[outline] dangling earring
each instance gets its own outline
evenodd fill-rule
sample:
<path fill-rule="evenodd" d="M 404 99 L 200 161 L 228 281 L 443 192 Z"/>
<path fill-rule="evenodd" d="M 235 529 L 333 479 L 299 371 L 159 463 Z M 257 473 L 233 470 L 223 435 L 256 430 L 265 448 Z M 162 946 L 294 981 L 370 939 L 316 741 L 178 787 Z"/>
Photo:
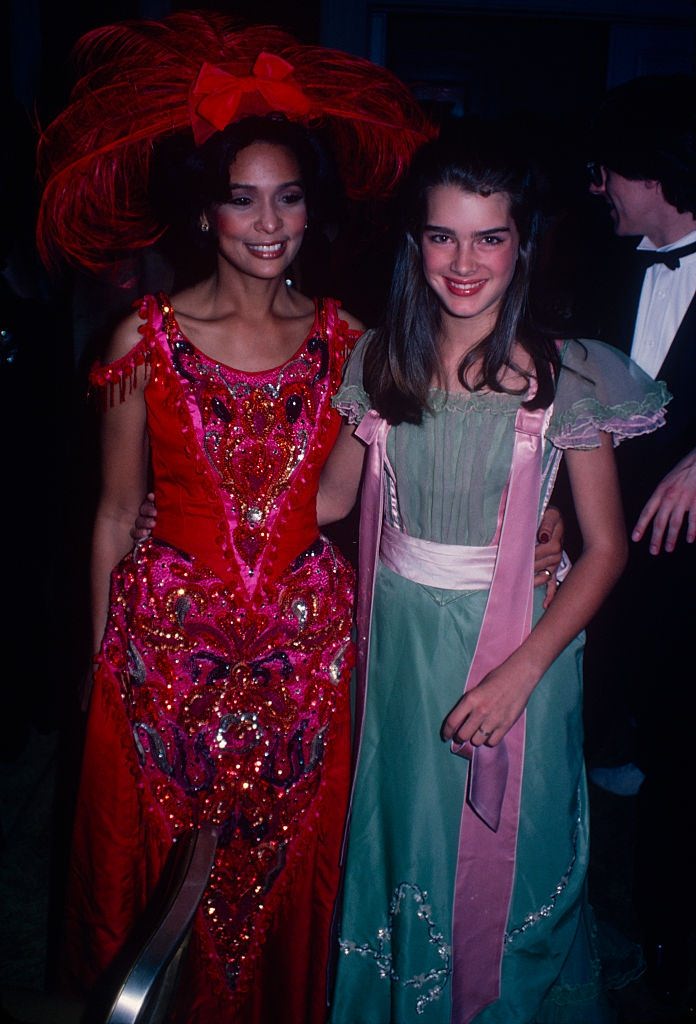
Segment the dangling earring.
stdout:
<path fill-rule="evenodd" d="M 200 228 L 203 233 L 207 233 L 210 229 L 210 225 L 206 217 L 203 215 L 200 222 Z"/>

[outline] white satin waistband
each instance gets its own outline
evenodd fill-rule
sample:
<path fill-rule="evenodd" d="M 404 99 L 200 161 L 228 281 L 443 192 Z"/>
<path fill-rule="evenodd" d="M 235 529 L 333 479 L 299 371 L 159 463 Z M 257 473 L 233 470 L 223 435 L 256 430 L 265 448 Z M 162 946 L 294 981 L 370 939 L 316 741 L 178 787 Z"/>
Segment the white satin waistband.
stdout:
<path fill-rule="evenodd" d="M 382 525 L 380 545 L 380 559 L 383 564 L 397 574 L 420 584 L 454 590 L 474 590 L 487 589 L 491 584 L 498 546 L 471 546 L 442 544 L 412 537 L 390 526 L 385 521 Z"/>

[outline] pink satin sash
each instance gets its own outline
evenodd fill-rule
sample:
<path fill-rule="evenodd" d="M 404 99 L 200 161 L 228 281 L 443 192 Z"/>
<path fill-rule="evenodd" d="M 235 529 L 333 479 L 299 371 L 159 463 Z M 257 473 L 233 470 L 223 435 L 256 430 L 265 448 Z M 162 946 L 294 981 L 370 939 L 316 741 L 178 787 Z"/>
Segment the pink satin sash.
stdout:
<path fill-rule="evenodd" d="M 411 537 L 383 521 L 381 532 L 379 559 L 387 567 L 399 575 L 428 586 L 461 591 L 468 590 L 485 590 L 491 586 L 498 545 L 480 547 L 444 544 Z"/>

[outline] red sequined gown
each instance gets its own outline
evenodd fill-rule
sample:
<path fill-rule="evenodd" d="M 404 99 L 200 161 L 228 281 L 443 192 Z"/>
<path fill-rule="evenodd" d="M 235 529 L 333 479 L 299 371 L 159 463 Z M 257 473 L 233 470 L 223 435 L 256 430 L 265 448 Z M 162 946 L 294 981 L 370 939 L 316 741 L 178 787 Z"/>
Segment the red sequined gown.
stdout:
<path fill-rule="evenodd" d="M 191 1022 L 277 1022 L 313 1024 L 324 1019 L 327 956 L 349 775 L 349 679 L 353 655 L 350 636 L 353 575 L 348 563 L 317 530 L 316 502 L 319 474 L 339 430 L 339 415 L 329 405 L 355 337 L 332 299 L 317 303 L 314 325 L 296 354 L 282 367 L 254 373 L 236 371 L 205 356 L 182 335 L 166 297 L 146 296 L 141 305 L 141 340 L 125 358 L 92 372 L 92 381 L 114 403 L 130 388 L 144 386 L 158 516 L 155 534 L 122 560 L 112 575 L 109 619 L 96 665 L 77 809 L 69 888 L 67 950 L 72 976 L 89 987 L 113 959 L 151 894 L 174 836 L 197 821 L 213 821 L 220 830 L 215 867 L 197 919 L 182 1019 Z"/>

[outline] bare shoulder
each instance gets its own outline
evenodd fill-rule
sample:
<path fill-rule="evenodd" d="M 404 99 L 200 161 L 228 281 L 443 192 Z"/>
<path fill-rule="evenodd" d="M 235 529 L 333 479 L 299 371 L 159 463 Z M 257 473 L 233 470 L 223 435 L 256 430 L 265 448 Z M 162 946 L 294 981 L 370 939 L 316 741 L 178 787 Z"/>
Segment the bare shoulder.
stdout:
<path fill-rule="evenodd" d="M 128 354 L 139 341 L 141 337 L 139 329 L 143 322 L 142 318 L 137 311 L 132 311 L 117 324 L 107 344 L 104 355 L 105 363 L 111 363 Z"/>
<path fill-rule="evenodd" d="M 210 303 L 210 288 L 208 280 L 184 288 L 170 296 L 170 302 L 177 316 L 181 315 L 188 316 L 194 319 L 201 319 L 206 317 L 207 307 Z"/>
<path fill-rule="evenodd" d="M 366 325 L 351 313 L 343 308 L 340 309 L 340 318 L 348 323 L 351 329 L 363 332 L 366 330 Z"/>

